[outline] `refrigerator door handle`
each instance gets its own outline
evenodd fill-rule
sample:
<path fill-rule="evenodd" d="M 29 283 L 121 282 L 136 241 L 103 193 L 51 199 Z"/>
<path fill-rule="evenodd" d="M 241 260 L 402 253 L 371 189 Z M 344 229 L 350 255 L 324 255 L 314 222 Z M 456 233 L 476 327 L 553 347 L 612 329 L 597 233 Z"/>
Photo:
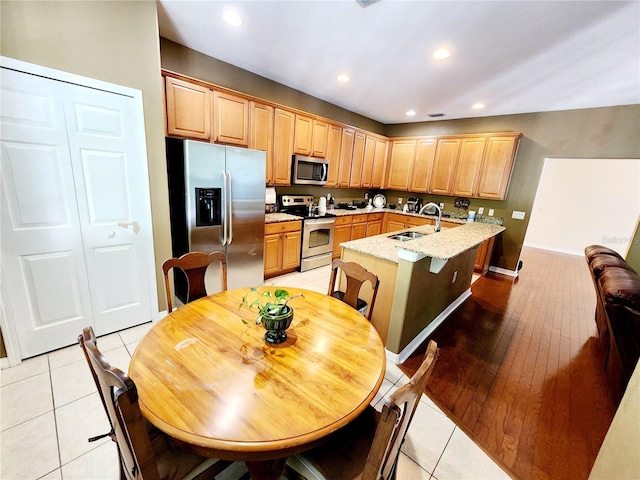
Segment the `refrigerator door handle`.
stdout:
<path fill-rule="evenodd" d="M 227 209 L 227 173 L 224 169 L 222 172 L 223 179 L 222 198 L 222 233 L 222 238 L 220 242 L 223 245 L 227 245 Z"/>
<path fill-rule="evenodd" d="M 231 172 L 227 169 L 227 183 L 226 190 L 228 197 L 227 205 L 228 207 L 228 232 L 227 245 L 232 243 L 233 237 L 233 214 L 232 210 L 233 206 L 232 198 L 233 200 L 232 189 L 232 177 Z"/>

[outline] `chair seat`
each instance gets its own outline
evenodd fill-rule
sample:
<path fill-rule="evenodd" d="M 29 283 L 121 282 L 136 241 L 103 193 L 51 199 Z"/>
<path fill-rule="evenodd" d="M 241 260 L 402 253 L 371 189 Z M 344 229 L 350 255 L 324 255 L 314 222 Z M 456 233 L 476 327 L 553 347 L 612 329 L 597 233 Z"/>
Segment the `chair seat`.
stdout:
<path fill-rule="evenodd" d="M 301 456 L 290 457 L 286 463 L 304 478 L 314 478 L 319 474 L 326 479 L 346 479 L 353 480 L 361 478 L 362 472 L 372 445 L 381 414 L 370 405 L 358 418 L 328 437 L 326 442 Z"/>
<path fill-rule="evenodd" d="M 356 308 L 362 315 L 366 315 L 367 304 L 368 303 L 363 300 L 359 298 L 358 297 Z M 332 296 L 342 301 L 344 301 L 344 297 L 345 293 L 341 291 L 333 291 Z"/>

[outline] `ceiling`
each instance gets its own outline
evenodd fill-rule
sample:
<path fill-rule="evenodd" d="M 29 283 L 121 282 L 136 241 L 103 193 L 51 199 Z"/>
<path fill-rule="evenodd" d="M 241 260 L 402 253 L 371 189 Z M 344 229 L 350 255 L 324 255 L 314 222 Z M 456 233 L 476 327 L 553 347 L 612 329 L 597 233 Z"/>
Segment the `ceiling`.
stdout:
<path fill-rule="evenodd" d="M 185 46 L 385 124 L 574 109 L 640 103 L 640 1 L 408 1 L 380 0 L 365 7 L 353 0 L 325 1 L 203 1 L 157 0 L 160 35 Z M 233 28 L 222 20 L 223 11 L 234 8 L 243 19 L 242 25 Z M 433 60 L 432 53 L 440 47 L 447 47 L 452 54 L 447 60 Z M 344 72 L 350 76 L 350 82 L 340 83 L 335 79 Z M 486 105 L 482 110 L 471 109 L 472 105 L 479 102 Z M 406 116 L 407 110 L 415 110 L 415 116 Z M 428 115 L 440 113 L 445 117 L 433 118 Z"/>

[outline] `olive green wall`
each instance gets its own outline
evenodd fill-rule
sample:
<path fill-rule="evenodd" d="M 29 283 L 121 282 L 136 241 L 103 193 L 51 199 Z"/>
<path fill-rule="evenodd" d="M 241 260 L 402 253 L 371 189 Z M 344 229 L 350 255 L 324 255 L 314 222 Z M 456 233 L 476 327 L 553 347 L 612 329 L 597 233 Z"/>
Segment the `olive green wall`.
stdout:
<path fill-rule="evenodd" d="M 166 305 L 160 265 L 163 260 L 171 256 L 170 232 L 164 138 L 164 120 L 156 4 L 152 1 L 57 1 L 2 1 L 0 5 L 1 21 L 0 54 L 7 57 L 141 90 L 143 95 L 143 100 L 151 199 L 156 265 L 156 280 L 160 310 L 165 310 Z"/>
<path fill-rule="evenodd" d="M 488 207 L 495 209 L 495 216 L 504 218 L 505 231 L 497 240 L 491 264 L 514 271 L 518 262 L 544 162 L 545 157 L 570 158 L 640 158 L 640 105 L 626 106 L 478 118 L 408 124 L 388 125 L 385 134 L 390 137 L 403 136 L 430 135 L 518 131 L 523 133 L 517 154 L 507 198 L 503 201 L 483 201 L 471 199 L 471 210 L 483 205 L 486 215 Z M 525 221 L 511 219 L 512 210 L 526 211 Z M 598 192 L 594 192 L 594 201 L 597 201 Z M 558 205 L 558 208 L 567 208 L 567 205 Z"/>
<path fill-rule="evenodd" d="M 639 216 L 635 231 L 633 235 L 629 249 L 625 258 L 630 266 L 632 266 L 636 272 L 640 273 L 640 218 Z"/>
<path fill-rule="evenodd" d="M 378 122 L 346 110 L 291 88 L 203 54 L 161 37 L 160 42 L 162 68 L 205 81 L 282 105 L 297 109 L 380 134 L 384 134 L 384 125 Z"/>

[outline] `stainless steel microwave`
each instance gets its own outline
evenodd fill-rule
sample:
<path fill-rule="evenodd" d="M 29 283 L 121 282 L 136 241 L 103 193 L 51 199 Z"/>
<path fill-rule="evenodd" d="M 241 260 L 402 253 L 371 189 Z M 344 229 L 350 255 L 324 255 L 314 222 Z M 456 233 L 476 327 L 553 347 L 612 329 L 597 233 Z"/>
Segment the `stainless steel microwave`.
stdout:
<path fill-rule="evenodd" d="M 317 185 L 326 185 L 328 178 L 328 174 L 329 162 L 323 159 L 319 158 L 298 155 L 294 155 L 292 163 L 292 180 L 294 184 Z"/>

